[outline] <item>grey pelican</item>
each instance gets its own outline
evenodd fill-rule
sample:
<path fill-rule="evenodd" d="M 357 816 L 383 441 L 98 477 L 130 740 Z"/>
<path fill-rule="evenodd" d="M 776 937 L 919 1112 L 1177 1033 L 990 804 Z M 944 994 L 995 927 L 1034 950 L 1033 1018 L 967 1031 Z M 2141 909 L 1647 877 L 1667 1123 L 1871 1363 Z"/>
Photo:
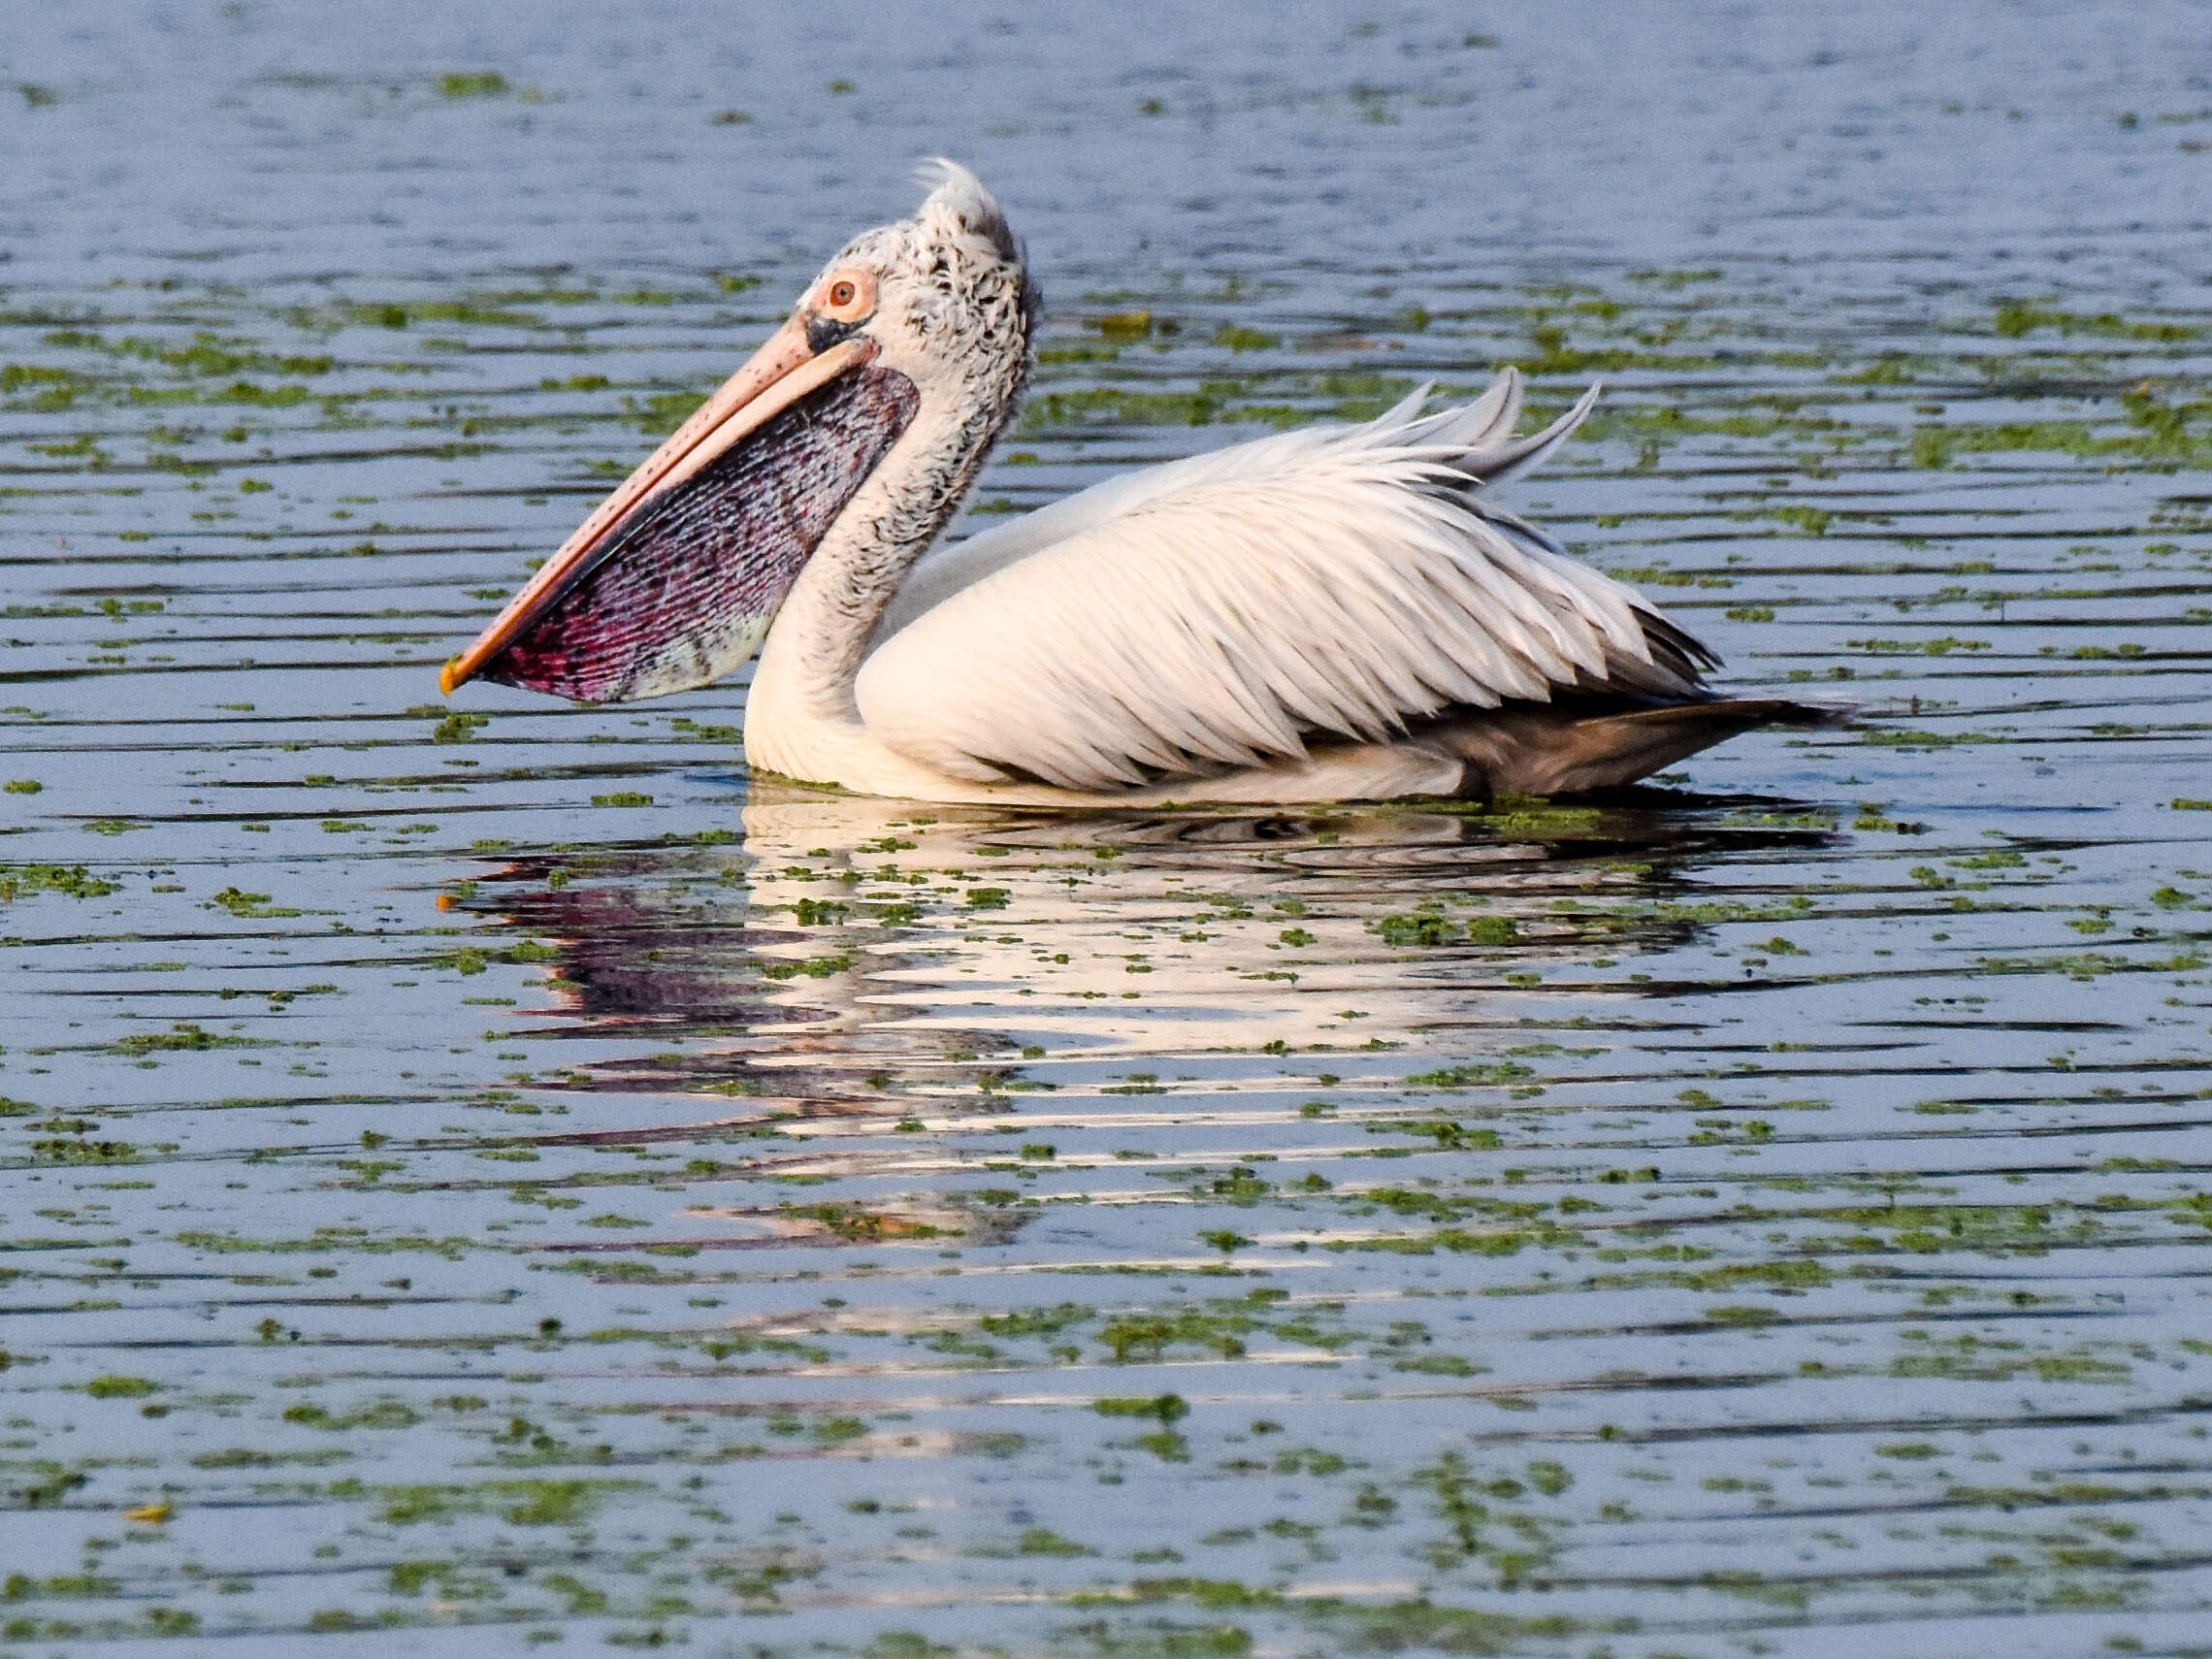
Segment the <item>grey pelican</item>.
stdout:
<path fill-rule="evenodd" d="M 744 746 L 751 766 L 863 794 L 932 800 L 1087 807 L 1570 793 L 1621 786 L 1748 728 L 1827 723 L 1835 711 L 1781 699 L 1718 697 L 1703 679 L 1719 659 L 1634 590 L 1584 565 L 1489 495 L 1556 450 L 1590 409 L 1597 388 L 1543 432 L 1515 438 L 1522 383 L 1510 368 L 1474 404 L 1426 412 L 1426 388 L 1366 424 L 1312 426 L 1122 476 L 951 545 L 938 541 L 1013 411 L 1032 360 L 1040 296 L 1005 214 L 970 172 L 944 161 L 914 216 L 857 236 L 833 258 L 783 326 L 592 514 L 440 677 L 447 694 L 473 676 L 593 702 L 659 696 L 712 683 L 761 654 L 745 704 Z"/>

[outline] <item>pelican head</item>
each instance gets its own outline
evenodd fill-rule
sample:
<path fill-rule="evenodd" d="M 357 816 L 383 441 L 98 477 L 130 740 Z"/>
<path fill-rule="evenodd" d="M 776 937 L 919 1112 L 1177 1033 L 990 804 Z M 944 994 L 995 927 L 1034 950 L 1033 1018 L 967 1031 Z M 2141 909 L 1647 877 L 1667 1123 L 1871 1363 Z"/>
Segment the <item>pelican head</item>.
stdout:
<path fill-rule="evenodd" d="M 828 263 L 779 330 L 596 510 L 440 677 L 446 692 L 476 676 L 595 702 L 657 696 L 708 683 L 738 668 L 757 650 L 798 573 L 832 537 L 871 567 L 884 594 L 953 514 L 1013 407 L 1029 365 L 1038 299 L 1019 243 L 994 200 L 970 172 L 945 160 L 932 164 L 933 187 L 912 217 L 859 234 Z"/>
<path fill-rule="evenodd" d="M 964 389 L 977 383 L 1009 397 L 1026 372 L 1039 293 L 1027 273 L 1023 248 L 996 202 L 972 173 L 942 158 L 928 166 L 936 184 L 912 217 L 860 234 L 833 257 L 801 301 L 790 325 L 801 328 L 817 354 L 851 339 L 865 340 L 877 349 L 874 361 L 912 379 L 926 404 L 960 401 Z"/>

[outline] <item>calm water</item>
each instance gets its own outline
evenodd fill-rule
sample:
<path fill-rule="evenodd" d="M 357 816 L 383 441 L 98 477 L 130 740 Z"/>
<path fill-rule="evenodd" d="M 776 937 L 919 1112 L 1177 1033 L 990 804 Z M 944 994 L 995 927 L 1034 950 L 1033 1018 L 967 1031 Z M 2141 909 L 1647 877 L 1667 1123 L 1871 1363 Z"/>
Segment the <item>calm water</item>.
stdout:
<path fill-rule="evenodd" d="M 767 16 L 709 5 L 51 6 L 21 0 L 0 39 L 0 1652 L 451 1653 L 684 1644 L 703 1654 L 1159 1659 L 1378 1652 L 1588 1656 L 2172 1654 L 2212 1650 L 2212 1325 L 2206 1307 L 2212 571 L 2212 10 L 2202 5 L 1422 8 L 1113 14 L 1076 24 L 992 4 Z M 813 797 L 746 781 L 739 687 L 594 712 L 478 685 L 442 704 L 435 672 L 586 508 L 750 348 L 848 232 L 907 211 L 911 160 L 941 150 L 976 166 L 1025 230 L 1053 310 L 1039 387 L 975 509 L 1020 512 L 1119 470 L 1522 364 L 1548 408 L 1602 374 L 1604 412 L 1518 504 L 1712 639 L 1736 686 L 1855 699 L 1860 730 L 1744 739 L 1612 802 L 1056 819 Z"/>

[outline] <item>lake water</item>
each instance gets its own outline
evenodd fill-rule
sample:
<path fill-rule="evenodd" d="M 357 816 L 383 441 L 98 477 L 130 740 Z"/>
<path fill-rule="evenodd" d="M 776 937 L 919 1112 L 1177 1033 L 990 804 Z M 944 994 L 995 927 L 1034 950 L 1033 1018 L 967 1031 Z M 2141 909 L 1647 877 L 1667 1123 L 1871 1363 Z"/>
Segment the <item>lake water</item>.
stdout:
<path fill-rule="evenodd" d="M 0 1652 L 445 1653 L 683 1645 L 702 1654 L 1140 1659 L 1384 1653 L 1633 1656 L 2203 1653 L 2212 1624 L 2212 1321 L 2207 1313 L 2212 664 L 2212 9 L 2200 4 L 1094 9 L 1083 18 L 991 4 L 772 12 L 701 4 L 23 4 L 0 40 Z M 739 686 L 596 711 L 435 677 L 539 556 L 763 336 L 848 233 L 909 211 L 913 161 L 942 151 L 977 168 L 1025 233 L 1051 311 L 1037 389 L 974 508 L 1020 512 L 1117 471 L 1522 365 L 1547 410 L 1603 376 L 1602 413 L 1513 503 L 1666 604 L 1729 657 L 1728 685 L 1857 701 L 1857 730 L 1744 738 L 1613 801 L 1054 818 L 830 797 L 746 780 Z"/>

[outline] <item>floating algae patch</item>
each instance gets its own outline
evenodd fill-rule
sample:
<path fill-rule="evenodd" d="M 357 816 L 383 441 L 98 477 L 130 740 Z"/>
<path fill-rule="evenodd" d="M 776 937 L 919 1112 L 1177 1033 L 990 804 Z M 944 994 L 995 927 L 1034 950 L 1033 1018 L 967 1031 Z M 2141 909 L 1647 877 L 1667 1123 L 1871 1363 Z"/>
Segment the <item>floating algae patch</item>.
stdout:
<path fill-rule="evenodd" d="M 24 121 L 92 120 L 102 149 L 208 134 L 222 229 L 151 164 L 58 181 L 34 145 L 0 299 L 0 516 L 8 527 L 0 1041 L 0 1646 L 45 1652 L 126 1641 L 658 1646 L 802 1655 L 1592 1654 L 2189 1651 L 2204 1624 L 2201 1261 L 2211 1244 L 2201 763 L 2212 578 L 2205 309 L 2167 275 L 2196 251 L 2186 64 L 2144 61 L 2136 125 L 2118 124 L 2067 17 L 1990 48 L 2019 108 L 1936 105 L 1805 38 L 1730 58 L 1694 26 L 1634 33 L 1623 84 L 1661 71 L 1763 128 L 1682 143 L 1680 108 L 1583 97 L 1567 22 L 1531 11 L 1494 38 L 1440 15 L 1244 35 L 1155 17 L 1142 49 L 1216 67 L 1210 94 L 1160 82 L 1108 20 L 975 40 L 958 67 L 859 43 L 850 86 L 795 123 L 779 59 L 732 60 L 711 104 L 644 99 L 558 29 L 521 59 L 498 6 L 469 51 L 380 82 L 235 67 L 356 47 L 362 18 L 183 20 L 157 78 L 26 15 Z M 436 669 L 778 319 L 838 238 L 888 210 L 876 165 L 915 107 L 975 113 L 964 155 L 1001 189 L 1048 291 L 1033 395 L 975 498 L 1002 514 L 1239 437 L 1373 415 L 1426 383 L 1463 399 L 1519 364 L 1534 424 L 1606 377 L 1604 401 L 1543 472 L 1497 493 L 1725 654 L 1727 689 L 1853 703 L 1854 726 L 1740 737 L 1617 797 L 1062 816 L 873 801 L 746 779 L 742 683 L 630 707 L 579 708 L 477 685 L 438 703 Z M 2071 223 L 2019 217 L 2027 169 L 1990 167 L 1954 202 L 1929 160 L 2020 140 L 2082 168 L 2038 194 L 2140 205 L 2087 256 Z M 688 246 L 604 206 L 603 116 L 619 107 L 638 201 L 722 200 L 733 162 L 762 192 Z M 1037 189 L 1065 133 L 1109 174 L 1176 190 Z M 1466 170 L 1473 110 L 1545 142 Z M 788 223 L 762 206 L 797 178 L 826 179 Z"/>
<path fill-rule="evenodd" d="M 491 1514 L 515 1527 L 575 1526 L 589 1519 L 617 1494 L 639 1487 L 642 1482 L 597 1480 L 500 1480 L 472 1484 L 429 1484 L 381 1487 L 373 1492 L 377 1518 L 388 1526 L 403 1527 L 425 1523 L 447 1523 L 463 1516 Z"/>
<path fill-rule="evenodd" d="M 54 894 L 77 898 L 100 898 L 116 892 L 121 884 L 117 880 L 90 873 L 84 864 L 33 864 L 0 866 L 0 899 L 10 902 L 42 894 Z"/>

